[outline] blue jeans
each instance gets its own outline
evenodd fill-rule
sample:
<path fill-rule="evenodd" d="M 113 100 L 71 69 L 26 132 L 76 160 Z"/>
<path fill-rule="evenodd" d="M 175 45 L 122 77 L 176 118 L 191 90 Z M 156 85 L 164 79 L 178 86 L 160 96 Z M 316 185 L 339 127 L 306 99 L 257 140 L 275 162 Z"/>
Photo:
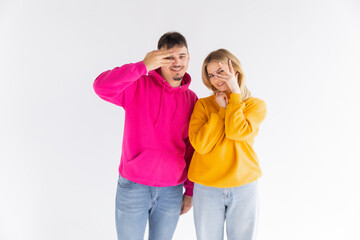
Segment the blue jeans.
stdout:
<path fill-rule="evenodd" d="M 224 223 L 226 220 L 226 231 L 228 240 L 251 240 L 255 239 L 256 227 L 258 212 L 258 183 L 256 181 L 239 187 L 229 188 L 221 188 L 209 187 L 195 183 L 194 187 L 193 204 L 194 217 L 197 239 L 200 240 L 222 240 L 224 237 Z"/>
<path fill-rule="evenodd" d="M 182 184 L 176 186 L 166 187 L 152 187 L 135 183 L 122 177 L 119 175 L 116 198 L 116 221 L 117 235 L 119 240 L 143 240 L 147 221 L 149 221 L 149 240 L 170 240 L 174 233 L 180 214 L 182 200 L 183 190 Z"/>

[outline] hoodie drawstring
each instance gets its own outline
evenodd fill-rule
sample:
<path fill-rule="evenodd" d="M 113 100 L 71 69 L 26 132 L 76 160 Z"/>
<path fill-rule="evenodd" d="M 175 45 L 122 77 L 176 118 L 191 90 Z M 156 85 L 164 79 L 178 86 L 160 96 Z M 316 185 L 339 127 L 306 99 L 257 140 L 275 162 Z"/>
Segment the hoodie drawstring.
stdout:
<path fill-rule="evenodd" d="M 178 105 L 179 100 L 176 98 L 176 106 L 172 119 L 172 123 L 174 123 L 175 118 L 178 107 L 179 103 Z"/>
<path fill-rule="evenodd" d="M 155 123 L 155 125 L 156 127 L 160 116 L 160 113 L 162 105 L 163 99 L 165 88 L 165 81 L 167 80 L 163 80 L 163 86 L 161 98 L 159 106 L 159 108 L 157 116 Z"/>

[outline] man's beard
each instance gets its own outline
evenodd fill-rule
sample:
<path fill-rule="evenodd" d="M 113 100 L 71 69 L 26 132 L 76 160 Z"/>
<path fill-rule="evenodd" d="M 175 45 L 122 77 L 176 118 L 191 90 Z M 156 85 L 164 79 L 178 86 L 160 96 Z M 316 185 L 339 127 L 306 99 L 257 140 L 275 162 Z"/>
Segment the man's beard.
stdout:
<path fill-rule="evenodd" d="M 173 79 L 175 81 L 181 81 L 183 77 L 184 76 L 174 76 Z M 179 68 L 183 69 L 183 66 L 179 66 L 181 65 L 177 66 L 174 66 L 170 68 L 172 69 L 176 68 L 175 69 Z"/>
<path fill-rule="evenodd" d="M 181 81 L 183 77 L 183 76 L 179 77 L 173 77 L 173 80 L 177 81 Z"/>

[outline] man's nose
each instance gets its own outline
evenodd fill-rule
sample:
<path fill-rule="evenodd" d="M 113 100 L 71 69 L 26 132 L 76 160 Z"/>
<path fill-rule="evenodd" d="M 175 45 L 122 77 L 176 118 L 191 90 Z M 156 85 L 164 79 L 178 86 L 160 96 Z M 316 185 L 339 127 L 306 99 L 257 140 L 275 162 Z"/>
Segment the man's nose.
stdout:
<path fill-rule="evenodd" d="M 179 65 L 180 61 L 178 57 L 174 57 L 174 60 L 173 65 Z"/>

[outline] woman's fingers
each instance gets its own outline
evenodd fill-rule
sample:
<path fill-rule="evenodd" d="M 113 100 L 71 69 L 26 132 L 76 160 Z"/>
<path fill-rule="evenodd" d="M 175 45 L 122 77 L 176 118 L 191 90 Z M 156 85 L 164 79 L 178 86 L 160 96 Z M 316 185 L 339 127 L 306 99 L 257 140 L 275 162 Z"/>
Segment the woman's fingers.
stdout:
<path fill-rule="evenodd" d="M 214 76 L 219 79 L 227 79 L 230 77 L 227 75 L 223 75 L 215 73 L 214 72 Z"/>
<path fill-rule="evenodd" d="M 218 75 L 214 75 L 215 79 L 219 80 L 223 82 L 227 82 L 226 83 L 230 80 L 232 76 Z"/>
<path fill-rule="evenodd" d="M 229 70 L 231 74 L 232 73 L 233 75 L 234 71 L 231 60 L 230 58 L 228 61 Z"/>
<path fill-rule="evenodd" d="M 228 70 L 224 68 L 222 63 L 220 62 L 219 61 L 219 65 L 222 70 L 227 74 L 225 75 L 232 75 L 232 73 L 228 71 Z M 229 67 L 230 69 L 230 64 Z"/>

